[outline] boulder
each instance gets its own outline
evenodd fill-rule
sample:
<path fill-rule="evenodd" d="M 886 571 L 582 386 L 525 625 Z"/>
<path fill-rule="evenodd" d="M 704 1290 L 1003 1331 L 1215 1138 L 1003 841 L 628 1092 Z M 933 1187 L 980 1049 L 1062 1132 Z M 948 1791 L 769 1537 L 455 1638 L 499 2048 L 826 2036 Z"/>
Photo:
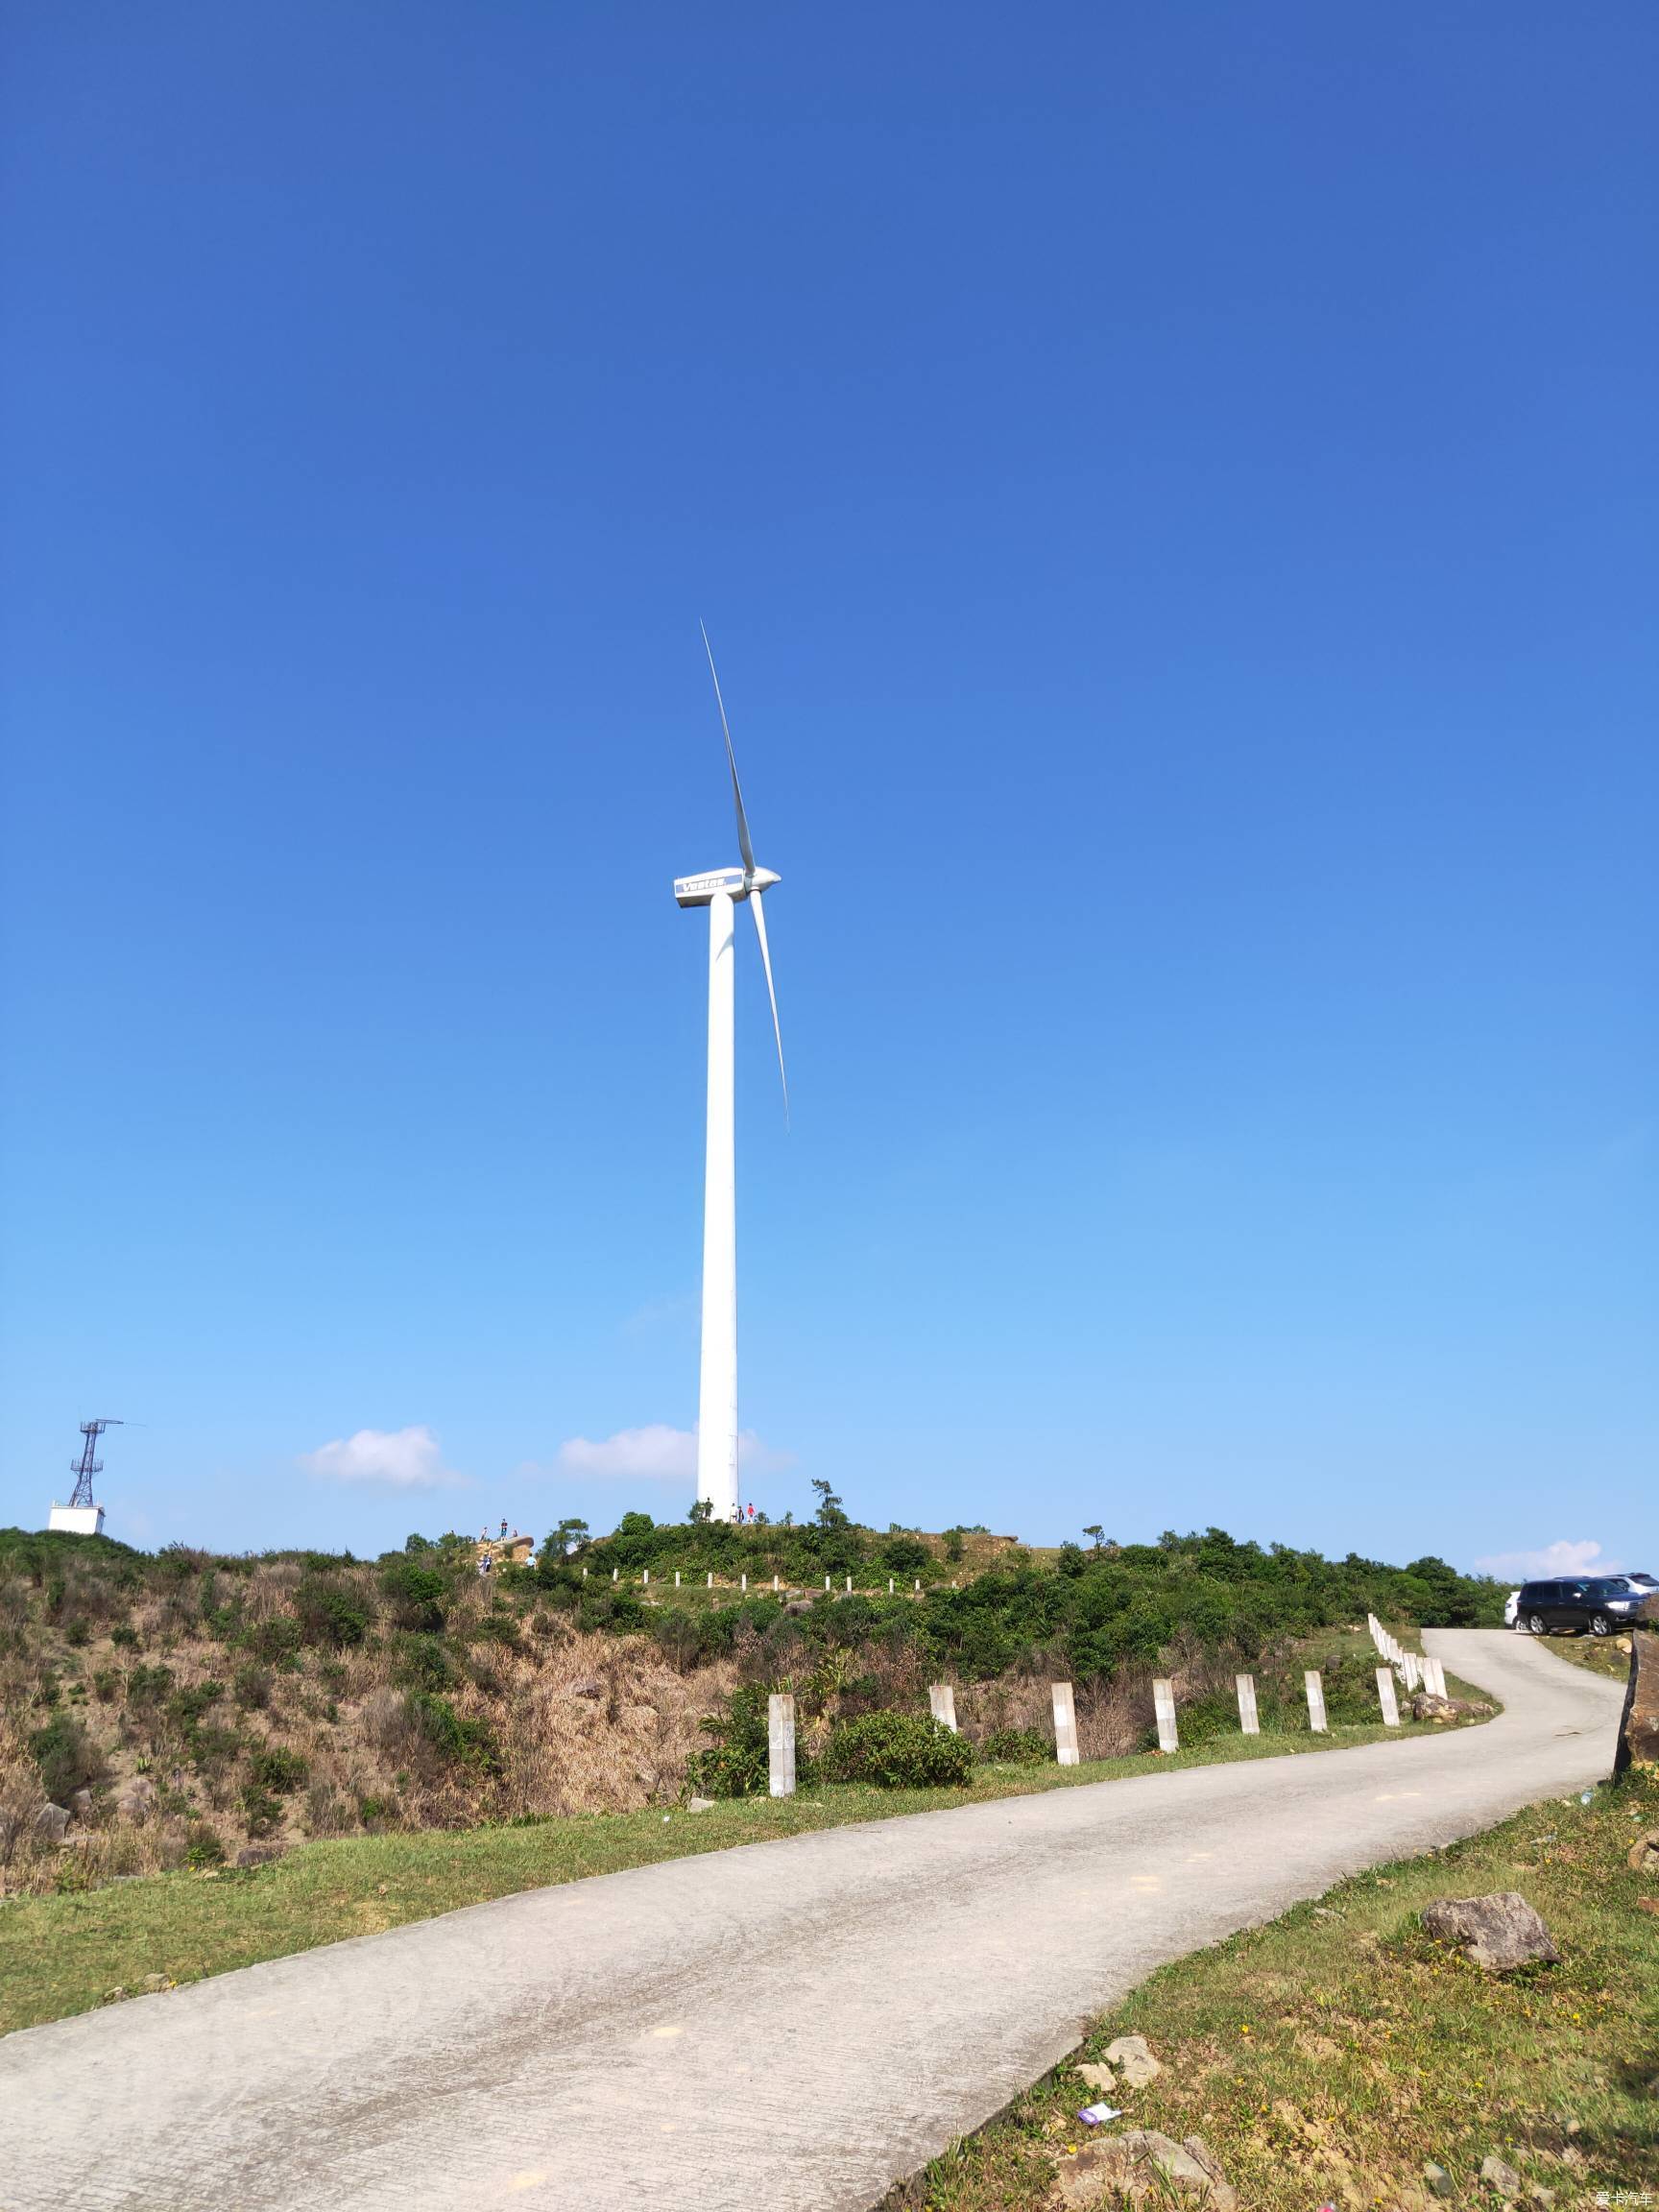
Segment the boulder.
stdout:
<path fill-rule="evenodd" d="M 237 1851 L 233 1863 L 238 1868 L 252 1868 L 273 1863 L 283 1855 L 282 1845 L 266 1842 L 246 1844 Z"/>
<path fill-rule="evenodd" d="M 1430 1935 L 1459 1947 L 1472 1961 L 1485 1971 L 1506 1971 L 1533 1961 L 1557 1962 L 1560 1955 L 1540 1916 L 1519 1892 L 1502 1892 L 1477 1898 L 1435 1900 L 1422 1910 L 1421 1922 Z"/>
<path fill-rule="evenodd" d="M 140 1993 L 155 1994 L 159 1993 L 175 1985 L 168 1976 L 162 1973 L 153 1973 L 143 1978 L 139 1985 Z"/>
<path fill-rule="evenodd" d="M 1144 2039 L 1137 2034 L 1115 2038 L 1104 2053 L 1105 2062 L 1115 2070 L 1120 2085 L 1130 2088 L 1144 2087 L 1163 2072 L 1162 2065 L 1151 2053 Z"/>
<path fill-rule="evenodd" d="M 1118 2086 L 1118 2079 L 1112 2068 L 1102 2064 L 1081 2064 L 1076 2068 L 1080 2077 L 1089 2088 L 1104 2096 L 1115 2092 Z"/>
<path fill-rule="evenodd" d="M 596 1679 L 589 1678 L 575 1681 L 570 1686 L 569 1695 L 577 1698 L 598 1700 L 606 1695 L 604 1685 Z"/>
<path fill-rule="evenodd" d="M 1440 1696 L 1427 1692 L 1420 1692 L 1410 1699 L 1410 1708 L 1413 1718 L 1419 1720 L 1447 1721 L 1462 1719 L 1490 1716 L 1496 1709 L 1489 1701 Z"/>
<path fill-rule="evenodd" d="M 1616 1777 L 1633 1768 L 1659 1771 L 1659 1593 L 1645 1599 L 1638 1612 L 1643 1626 L 1634 1630 L 1625 1700 L 1620 1725 L 1614 1767 Z"/>
<path fill-rule="evenodd" d="M 70 1814 L 66 1809 L 49 1801 L 39 1809 L 35 1820 L 36 1833 L 45 1840 L 55 1844 L 62 1842 L 70 1820 Z"/>
<path fill-rule="evenodd" d="M 1479 2171 L 1479 2182 L 1507 2201 L 1512 2201 L 1521 2195 L 1524 2185 L 1522 2176 L 1510 2165 L 1495 2153 L 1485 2157 Z"/>
<path fill-rule="evenodd" d="M 1081 2149 L 1075 2160 L 1066 2160 L 1057 2177 L 1058 2201 L 1067 2208 L 1182 2206 L 1208 2208 L 1208 2212 L 1238 2212 L 1238 2198 L 1205 2141 L 1195 2135 L 1179 2144 L 1156 2130 L 1136 2130 Z"/>
<path fill-rule="evenodd" d="M 1431 2161 L 1424 2164 L 1423 2172 L 1424 2180 L 1431 2193 L 1440 2199 L 1449 2199 L 1454 2196 L 1455 2187 L 1453 2177 L 1449 2171 L 1437 2163 Z"/>
<path fill-rule="evenodd" d="M 69 1800 L 69 1810 L 74 1817 L 81 1820 L 89 1818 L 93 1810 L 93 1801 L 90 1790 L 84 1787 L 71 1793 Z"/>
<path fill-rule="evenodd" d="M 114 1802 L 117 1813 L 135 1822 L 143 1822 L 155 1809 L 157 1798 L 156 1785 L 146 1775 L 139 1774 L 128 1778 L 119 1788 Z"/>
<path fill-rule="evenodd" d="M 686 1810 L 691 1813 L 698 1813 L 714 1809 L 715 1801 L 703 1796 L 691 1796 L 687 1802 Z"/>
<path fill-rule="evenodd" d="M 1659 1829 L 1653 1829 L 1641 1834 L 1631 1845 L 1627 1858 L 1627 1863 L 1631 1871 L 1641 1873 L 1659 1873 Z"/>

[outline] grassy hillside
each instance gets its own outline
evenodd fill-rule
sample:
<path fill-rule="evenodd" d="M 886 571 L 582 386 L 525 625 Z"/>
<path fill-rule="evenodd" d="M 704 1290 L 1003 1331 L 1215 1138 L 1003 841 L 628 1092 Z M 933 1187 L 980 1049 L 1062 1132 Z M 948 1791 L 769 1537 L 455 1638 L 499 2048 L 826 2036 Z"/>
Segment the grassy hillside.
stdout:
<path fill-rule="evenodd" d="M 1334 1723 L 1358 1725 L 1375 1718 L 1371 1651 L 1353 1628 L 1368 1608 L 1399 1623 L 1492 1619 L 1502 1595 L 1429 1558 L 1406 1569 L 1234 1543 L 1218 1530 L 1146 1547 L 1067 1547 L 1046 1558 L 980 1531 L 878 1533 L 853 1526 L 831 1497 L 808 1527 L 661 1527 L 631 1513 L 610 1538 L 544 1548 L 540 1561 L 480 1577 L 470 1539 L 419 1539 L 373 1563 L 315 1552 L 219 1558 L 180 1546 L 151 1556 L 104 1539 L 0 1531 L 0 1887 L 75 1889 L 162 1867 L 210 1867 L 251 1847 L 674 1804 L 711 1716 L 732 1715 L 733 1694 L 784 1684 L 797 1694 L 807 1755 L 840 1724 L 881 1709 L 923 1712 L 929 1681 L 954 1681 L 963 1733 L 976 1744 L 995 1735 L 1041 1757 L 1052 1679 L 1073 1680 L 1085 1758 L 1128 1757 L 1151 1743 L 1151 1673 L 1173 1676 L 1187 1743 L 1232 1733 L 1234 1667 L 1254 1669 L 1268 1731 L 1305 1731 L 1299 1671 L 1316 1646 Z M 61 1844 L 38 1821 L 49 1801 L 74 1815 Z"/>

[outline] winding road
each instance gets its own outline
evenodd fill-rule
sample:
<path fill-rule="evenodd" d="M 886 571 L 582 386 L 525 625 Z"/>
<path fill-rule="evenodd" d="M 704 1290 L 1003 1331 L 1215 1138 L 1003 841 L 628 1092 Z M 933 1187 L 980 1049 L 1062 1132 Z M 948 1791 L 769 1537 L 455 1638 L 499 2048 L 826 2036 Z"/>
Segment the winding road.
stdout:
<path fill-rule="evenodd" d="M 235 1973 L 0 2039 L 0 2208 L 20 2212 L 475 2212 L 509 2204 L 532 2212 L 867 2212 L 890 2184 L 974 2128 L 1074 2046 L 1086 2022 L 1163 1961 L 1268 1917 L 1358 1868 L 1472 1833 L 1528 1802 L 1579 1788 L 1610 1772 L 1619 1690 L 1509 1633 L 1431 1630 L 1428 1648 L 1504 1701 L 1503 1716 L 1477 1731 L 1118 1781 L 800 1837 L 536 1891 Z"/>

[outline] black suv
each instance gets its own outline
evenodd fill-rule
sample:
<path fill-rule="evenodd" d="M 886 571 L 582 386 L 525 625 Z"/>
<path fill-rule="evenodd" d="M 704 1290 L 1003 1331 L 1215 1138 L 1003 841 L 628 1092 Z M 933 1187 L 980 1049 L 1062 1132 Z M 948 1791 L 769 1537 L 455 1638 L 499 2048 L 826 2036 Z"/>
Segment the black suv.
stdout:
<path fill-rule="evenodd" d="M 1518 1623 L 1534 1635 L 1575 1629 L 1604 1637 L 1628 1623 L 1648 1594 L 1623 1576 L 1530 1582 L 1521 1588 L 1517 1612 Z"/>

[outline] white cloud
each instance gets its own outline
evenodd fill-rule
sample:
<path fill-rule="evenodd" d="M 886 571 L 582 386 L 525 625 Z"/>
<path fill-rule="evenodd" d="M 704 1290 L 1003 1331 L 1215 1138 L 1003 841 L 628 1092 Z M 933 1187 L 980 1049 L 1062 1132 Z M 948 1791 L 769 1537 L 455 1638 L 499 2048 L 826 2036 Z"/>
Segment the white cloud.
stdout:
<path fill-rule="evenodd" d="M 1619 1562 L 1602 1556 L 1602 1547 L 1598 1541 L 1560 1539 L 1538 1550 L 1503 1553 L 1475 1560 L 1479 1571 L 1512 1580 L 1551 1579 L 1619 1573 Z"/>
<path fill-rule="evenodd" d="M 439 1440 L 429 1427 L 418 1424 L 394 1432 L 362 1429 L 349 1438 L 333 1440 L 301 1456 L 301 1463 L 318 1478 L 347 1483 L 373 1484 L 399 1490 L 425 1489 L 460 1482 L 466 1479 L 444 1467 Z"/>
<path fill-rule="evenodd" d="M 616 1432 L 599 1441 L 578 1436 L 562 1442 L 555 1456 L 556 1470 L 566 1477 L 649 1481 L 693 1481 L 696 1471 L 697 1437 L 694 1430 L 682 1431 L 661 1423 Z M 745 1478 L 778 1473 L 794 1464 L 794 1455 L 764 1447 L 752 1431 L 739 1435 L 739 1467 Z"/>

